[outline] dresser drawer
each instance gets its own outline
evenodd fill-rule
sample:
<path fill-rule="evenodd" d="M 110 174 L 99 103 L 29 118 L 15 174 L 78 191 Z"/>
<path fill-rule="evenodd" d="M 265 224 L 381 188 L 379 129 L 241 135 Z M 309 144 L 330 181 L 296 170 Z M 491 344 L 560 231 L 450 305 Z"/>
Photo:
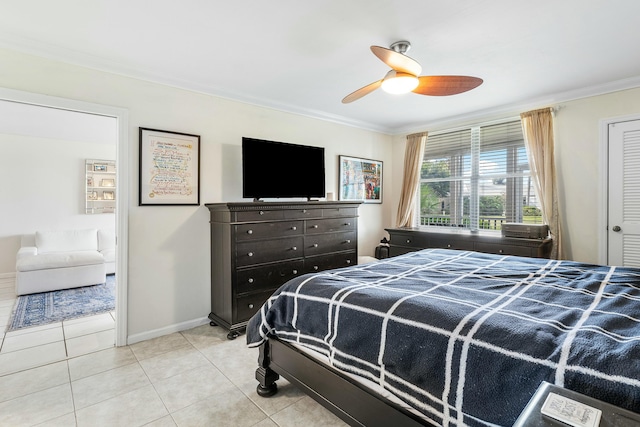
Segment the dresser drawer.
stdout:
<path fill-rule="evenodd" d="M 333 252 L 349 250 L 355 250 L 357 246 L 356 233 L 354 230 L 354 232 L 321 234 L 306 236 L 305 239 L 305 256 L 319 255 Z"/>
<path fill-rule="evenodd" d="M 357 217 L 357 208 L 347 207 L 337 207 L 335 208 L 326 208 L 322 209 L 322 216 L 326 218 L 333 217 Z"/>
<path fill-rule="evenodd" d="M 501 244 L 493 244 L 489 243 L 477 242 L 475 245 L 475 250 L 479 252 L 520 256 L 536 256 L 535 249 L 531 247 L 525 246 L 509 245 Z"/>
<path fill-rule="evenodd" d="M 288 280 L 297 276 L 303 273 L 304 262 L 301 260 L 287 262 L 258 267 L 249 268 L 236 271 L 236 295 L 240 294 L 257 291 L 274 290 L 283 284 Z"/>
<path fill-rule="evenodd" d="M 235 302 L 236 304 L 236 322 L 241 322 L 248 321 L 260 308 L 268 298 L 272 295 L 273 291 L 267 291 L 254 294 L 250 294 L 236 298 Z"/>
<path fill-rule="evenodd" d="M 237 222 L 256 221 L 264 221 L 279 220 L 284 219 L 284 215 L 282 210 L 259 210 L 253 211 L 241 211 L 235 212 L 236 220 Z"/>
<path fill-rule="evenodd" d="M 357 264 L 356 252 L 347 252 L 343 253 L 339 253 L 316 256 L 305 258 L 305 272 L 316 272 L 324 270 L 345 267 Z"/>
<path fill-rule="evenodd" d="M 290 210 L 285 210 L 283 213 L 285 219 L 298 219 L 318 217 L 321 216 L 322 210 L 318 209 L 292 209 Z"/>
<path fill-rule="evenodd" d="M 390 242 L 392 245 L 408 247 L 408 248 L 421 249 L 429 247 L 429 239 L 425 233 L 394 233 L 390 232 Z"/>
<path fill-rule="evenodd" d="M 310 220 L 305 221 L 305 229 L 307 234 L 327 233 L 334 232 L 348 231 L 356 229 L 356 218 L 337 218 Z"/>
<path fill-rule="evenodd" d="M 300 220 L 301 221 L 285 221 L 262 223 L 241 224 L 234 226 L 235 230 L 236 241 L 243 241 L 282 237 L 302 234 L 304 230 L 304 221 Z"/>
<path fill-rule="evenodd" d="M 236 246 L 236 266 L 239 267 L 284 260 L 303 257 L 303 245 L 304 241 L 302 236 L 297 237 L 274 239 L 256 242 L 252 241 L 239 243 Z"/>
<path fill-rule="evenodd" d="M 461 250 L 474 250 L 474 242 L 470 240 L 458 239 L 429 239 L 429 247 L 432 248 L 454 249 Z"/>

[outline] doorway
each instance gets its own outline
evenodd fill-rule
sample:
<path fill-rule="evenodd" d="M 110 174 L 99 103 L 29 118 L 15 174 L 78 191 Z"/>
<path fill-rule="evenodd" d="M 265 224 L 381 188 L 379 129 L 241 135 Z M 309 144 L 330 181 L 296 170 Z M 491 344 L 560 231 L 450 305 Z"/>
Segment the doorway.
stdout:
<path fill-rule="evenodd" d="M 122 346 L 127 344 L 127 270 L 128 224 L 127 220 L 128 204 L 128 112 L 124 109 L 32 93 L 0 88 L 0 100 L 87 114 L 107 117 L 115 119 L 116 127 L 116 161 L 118 166 L 116 173 L 116 211 L 115 226 L 117 243 L 116 248 L 116 301 L 115 342 L 116 346 Z"/>
<path fill-rule="evenodd" d="M 606 232 L 607 250 L 607 264 L 634 267 L 640 267 L 640 171 L 640 126 L 640 118 L 628 118 L 606 123 L 607 131 L 607 216 Z"/>

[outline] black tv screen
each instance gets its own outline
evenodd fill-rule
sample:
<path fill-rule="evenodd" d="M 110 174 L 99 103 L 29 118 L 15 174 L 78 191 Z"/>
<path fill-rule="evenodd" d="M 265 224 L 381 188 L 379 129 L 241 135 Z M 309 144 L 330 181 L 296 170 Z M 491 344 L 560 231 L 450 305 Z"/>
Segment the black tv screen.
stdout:
<path fill-rule="evenodd" d="M 256 199 L 269 198 L 292 198 L 305 197 L 309 199 L 325 197 L 325 175 L 324 148 L 243 137 L 242 142 L 242 161 L 243 197 Z"/>

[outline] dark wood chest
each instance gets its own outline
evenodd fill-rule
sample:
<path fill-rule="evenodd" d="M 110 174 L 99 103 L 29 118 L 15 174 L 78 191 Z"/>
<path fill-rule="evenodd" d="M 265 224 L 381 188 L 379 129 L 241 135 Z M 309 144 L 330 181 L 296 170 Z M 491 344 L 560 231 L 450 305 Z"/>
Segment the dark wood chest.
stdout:
<path fill-rule="evenodd" d="M 357 238 L 358 202 L 247 202 L 243 203 L 218 203 L 205 205 L 210 211 L 211 246 L 211 321 L 230 330 L 229 338 L 236 337 L 273 291 L 290 279 L 302 274 L 357 264 Z"/>
<path fill-rule="evenodd" d="M 397 228 L 393 229 L 386 229 L 390 236 L 390 245 L 389 249 L 390 257 L 413 251 L 429 248 L 440 248 L 464 250 L 471 250 L 479 252 L 534 257 L 549 258 L 552 247 L 552 239 L 534 239 L 503 237 L 499 234 L 493 233 L 472 233 L 465 231 L 449 231 L 425 230 L 413 228 Z"/>

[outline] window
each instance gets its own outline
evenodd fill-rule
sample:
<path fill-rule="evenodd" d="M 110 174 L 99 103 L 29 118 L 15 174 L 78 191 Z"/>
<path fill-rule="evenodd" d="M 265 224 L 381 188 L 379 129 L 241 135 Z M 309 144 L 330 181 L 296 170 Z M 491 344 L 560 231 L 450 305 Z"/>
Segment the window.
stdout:
<path fill-rule="evenodd" d="M 542 223 L 541 213 L 534 193 L 520 120 L 429 135 L 426 143 L 422 167 L 419 200 L 419 226 L 445 226 L 466 228 L 472 230 L 500 230 L 503 222 Z"/>

